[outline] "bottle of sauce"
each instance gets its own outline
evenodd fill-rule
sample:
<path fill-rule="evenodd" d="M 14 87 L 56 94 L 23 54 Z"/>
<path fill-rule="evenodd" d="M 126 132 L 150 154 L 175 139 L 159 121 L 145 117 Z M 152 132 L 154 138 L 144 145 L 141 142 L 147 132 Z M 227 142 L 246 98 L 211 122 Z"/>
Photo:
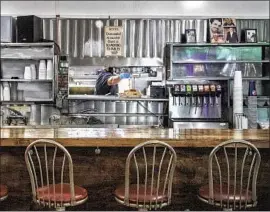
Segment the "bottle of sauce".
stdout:
<path fill-rule="evenodd" d="M 256 84 L 255 81 L 250 81 L 249 84 L 249 91 L 248 95 L 251 96 L 257 96 L 256 88 Z"/>

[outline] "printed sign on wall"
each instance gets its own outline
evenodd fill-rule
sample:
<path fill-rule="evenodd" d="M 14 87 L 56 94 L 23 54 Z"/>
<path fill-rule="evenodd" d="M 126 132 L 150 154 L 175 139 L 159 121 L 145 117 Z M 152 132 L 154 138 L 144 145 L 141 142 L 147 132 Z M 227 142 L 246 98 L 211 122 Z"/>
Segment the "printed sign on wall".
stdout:
<path fill-rule="evenodd" d="M 123 54 L 123 38 L 122 40 L 123 34 L 123 27 L 119 26 L 105 26 L 105 40 L 104 38 L 105 44 L 105 56 L 122 56 Z"/>

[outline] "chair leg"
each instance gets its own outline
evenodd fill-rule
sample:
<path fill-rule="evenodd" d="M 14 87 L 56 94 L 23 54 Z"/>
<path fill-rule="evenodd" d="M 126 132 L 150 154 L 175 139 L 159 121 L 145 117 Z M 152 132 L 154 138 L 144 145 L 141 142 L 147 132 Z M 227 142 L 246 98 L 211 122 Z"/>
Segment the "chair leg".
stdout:
<path fill-rule="evenodd" d="M 65 211 L 65 207 L 56 207 L 56 211 Z"/>

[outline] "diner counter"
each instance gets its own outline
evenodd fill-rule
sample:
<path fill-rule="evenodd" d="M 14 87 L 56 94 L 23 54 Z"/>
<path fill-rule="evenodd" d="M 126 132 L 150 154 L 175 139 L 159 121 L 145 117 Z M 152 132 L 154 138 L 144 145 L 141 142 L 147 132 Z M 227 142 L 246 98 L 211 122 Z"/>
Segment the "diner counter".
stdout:
<path fill-rule="evenodd" d="M 123 129 L 119 128 L 115 129 L 103 128 L 58 128 L 42 129 L 38 128 L 34 129 L 24 128 L 4 128 L 6 129 L 1 129 L 0 146 L 27 146 L 33 141 L 39 139 L 51 139 L 57 141 L 65 146 L 76 147 L 133 147 L 142 142 L 149 140 L 160 140 L 165 141 L 174 147 L 213 147 L 222 142 L 231 139 L 241 139 L 249 141 L 259 148 L 270 148 L 269 130 L 253 129 L 238 131 L 240 130 L 226 129 L 185 129 L 180 130 L 170 129 L 161 129 L 157 128 L 139 129 L 131 128 Z"/>

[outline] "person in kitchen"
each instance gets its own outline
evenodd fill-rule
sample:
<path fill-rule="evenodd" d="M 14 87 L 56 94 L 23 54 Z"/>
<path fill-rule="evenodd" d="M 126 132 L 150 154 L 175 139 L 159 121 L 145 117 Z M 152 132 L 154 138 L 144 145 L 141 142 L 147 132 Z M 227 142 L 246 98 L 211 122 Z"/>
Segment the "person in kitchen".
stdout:
<path fill-rule="evenodd" d="M 95 92 L 96 95 L 116 95 L 118 92 L 118 84 L 121 80 L 122 79 L 126 79 L 130 78 L 130 73 L 122 73 L 119 75 L 114 75 L 113 68 L 114 67 L 108 67 L 101 71 L 96 81 Z"/>

